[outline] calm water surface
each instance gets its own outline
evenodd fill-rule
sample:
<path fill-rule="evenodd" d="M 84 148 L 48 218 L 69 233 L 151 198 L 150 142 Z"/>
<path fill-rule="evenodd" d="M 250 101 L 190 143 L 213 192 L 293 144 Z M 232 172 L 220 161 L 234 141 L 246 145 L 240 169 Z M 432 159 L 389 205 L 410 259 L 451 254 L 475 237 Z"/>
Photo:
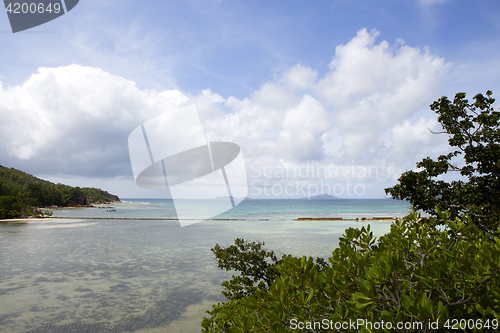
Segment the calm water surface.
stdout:
<path fill-rule="evenodd" d="M 109 212 L 105 209 L 67 209 L 54 211 L 54 216 L 67 218 L 19 223 L 0 223 L 0 332 L 199 332 L 201 319 L 212 304 L 223 300 L 220 283 L 232 275 L 217 269 L 210 250 L 215 244 L 230 245 L 237 238 L 266 241 L 266 248 L 289 254 L 328 257 L 338 243 L 338 239 L 346 227 L 359 227 L 369 223 L 350 221 L 318 221 L 302 222 L 294 221 L 299 217 L 361 217 L 386 216 L 399 217 L 408 212 L 408 203 L 389 200 L 348 200 L 326 201 L 272 200 L 246 200 L 236 208 L 212 220 L 181 228 L 175 218 L 172 201 L 139 199 L 112 205 L 116 212 Z M 379 235 L 388 231 L 390 222 L 371 222 L 372 229 Z M 134 220 L 130 218 L 148 218 L 148 220 Z"/>

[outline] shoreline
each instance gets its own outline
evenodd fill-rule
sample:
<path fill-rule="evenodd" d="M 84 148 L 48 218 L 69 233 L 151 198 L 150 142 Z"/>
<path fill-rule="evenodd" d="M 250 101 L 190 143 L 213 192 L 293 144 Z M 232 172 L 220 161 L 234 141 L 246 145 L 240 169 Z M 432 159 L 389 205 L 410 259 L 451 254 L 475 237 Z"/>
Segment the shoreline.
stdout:
<path fill-rule="evenodd" d="M 50 217 L 36 218 L 31 217 L 27 218 L 7 219 L 0 219 L 0 223 L 12 223 L 14 224 L 19 223 L 40 222 L 47 222 L 57 220 L 65 220 L 69 222 L 78 222 L 86 220 L 87 219 L 75 218 L 61 218 L 57 217 L 53 218 L 54 217 Z"/>
<path fill-rule="evenodd" d="M 120 201 L 103 202 L 91 203 L 88 205 L 65 206 L 52 206 L 34 207 L 40 209 L 53 210 L 70 209 L 74 209 L 95 208 L 111 208 L 106 206 L 106 205 L 110 205 L 120 203 L 122 203 L 121 199 Z"/>

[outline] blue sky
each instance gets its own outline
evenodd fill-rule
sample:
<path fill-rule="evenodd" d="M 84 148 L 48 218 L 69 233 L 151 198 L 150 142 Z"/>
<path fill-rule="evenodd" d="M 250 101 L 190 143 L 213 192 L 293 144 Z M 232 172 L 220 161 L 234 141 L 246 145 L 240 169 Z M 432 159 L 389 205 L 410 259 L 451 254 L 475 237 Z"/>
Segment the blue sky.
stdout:
<path fill-rule="evenodd" d="M 241 145 L 249 173 L 258 165 L 279 168 L 308 165 L 365 168 L 376 165 L 380 173 L 376 178 L 349 179 L 364 184 L 366 190 L 362 197 L 384 197 L 383 188 L 394 184 L 398 174 L 413 167 L 420 158 L 446 151 L 446 138 L 430 136 L 427 129 L 438 126 L 428 105 L 441 96 L 463 91 L 471 95 L 490 89 L 499 93 L 500 60 L 500 1 L 433 0 L 351 1 L 186 1 L 82 0 L 71 12 L 50 23 L 12 35 L 6 13 L 0 16 L 0 82 L 0 115 L 3 120 L 0 137 L 0 164 L 20 169 L 49 179 L 81 186 L 101 186 L 124 197 L 162 196 L 135 188 L 128 158 L 126 137 L 136 126 L 175 105 L 196 103 L 207 137 L 235 142 Z M 265 180 L 249 175 L 260 187 Z M 344 184 L 348 179 L 339 176 L 334 181 Z M 272 178 L 269 182 L 295 181 Z M 319 179 L 297 179 L 314 183 Z"/>
<path fill-rule="evenodd" d="M 479 57 L 491 57 L 498 47 L 499 24 L 496 18 L 500 8 L 498 1 L 434 1 L 422 2 L 410 0 L 396 1 L 257 1 L 148 1 L 146 6 L 140 1 L 87 1 L 81 2 L 74 12 L 59 19 L 28 31 L 23 35 L 4 34 L 2 43 L 5 47 L 2 53 L 2 81 L 6 84 L 15 84 L 23 81 L 40 66 L 58 66 L 74 63 L 92 66 L 97 65 L 113 74 L 128 74 L 127 78 L 138 82 L 142 88 L 177 88 L 195 95 L 208 87 L 224 96 L 245 97 L 273 76 L 275 72 L 299 63 L 316 68 L 320 73 L 325 71 L 337 45 L 347 43 L 360 28 L 380 30 L 382 39 L 392 42 L 403 38 L 407 44 L 416 47 L 428 47 L 435 53 L 453 62 L 484 62 Z M 7 16 L 3 15 L 0 21 L 1 32 L 9 31 Z M 114 64 L 116 59 L 131 61 L 125 69 Z M 134 59 L 146 64 L 133 64 Z M 54 33 L 37 34 L 50 31 Z"/>

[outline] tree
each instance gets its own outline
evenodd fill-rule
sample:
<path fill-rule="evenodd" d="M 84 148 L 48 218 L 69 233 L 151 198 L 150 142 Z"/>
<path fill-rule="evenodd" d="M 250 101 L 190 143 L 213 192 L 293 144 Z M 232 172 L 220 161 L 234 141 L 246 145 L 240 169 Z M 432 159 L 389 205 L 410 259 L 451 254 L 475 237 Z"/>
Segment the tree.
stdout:
<path fill-rule="evenodd" d="M 29 208 L 25 205 L 22 202 L 18 197 L 10 195 L 12 196 L 0 196 L 0 219 L 5 219 L 18 218 L 27 215 Z"/>
<path fill-rule="evenodd" d="M 231 280 L 222 283 L 225 289 L 222 293 L 226 297 L 230 299 L 238 299 L 254 293 L 257 288 L 263 289 L 267 289 L 278 275 L 276 265 L 282 261 L 273 251 L 268 251 L 264 249 L 265 242 L 248 242 L 239 238 L 235 240 L 235 244 L 225 248 L 217 244 L 212 249 L 219 268 L 227 270 L 234 270 L 240 273 L 237 277 L 233 275 Z"/>
<path fill-rule="evenodd" d="M 0 181 L 0 196 L 8 195 L 9 193 L 8 189 L 6 188 L 4 184 Z"/>
<path fill-rule="evenodd" d="M 222 293 L 226 298 L 236 300 L 250 295 L 254 295 L 256 290 L 267 290 L 275 279 L 280 276 L 277 266 L 282 263 L 284 255 L 278 257 L 274 251 L 269 251 L 264 248 L 265 242 L 249 242 L 243 239 L 237 238 L 234 245 L 222 248 L 218 243 L 211 250 L 215 256 L 218 267 L 227 271 L 233 270 L 240 273 L 237 275 L 233 275 L 231 280 L 222 282 L 224 289 Z M 327 264 L 323 258 L 316 258 L 316 264 L 319 270 L 324 269 Z"/>
<path fill-rule="evenodd" d="M 399 180 L 399 184 L 384 190 L 394 198 L 407 200 L 416 208 L 436 216 L 435 208 L 449 211 L 453 217 L 459 217 L 462 221 L 473 224 L 491 235 L 499 225 L 500 207 L 500 112 L 494 110 L 492 106 L 495 101 L 492 97 L 492 91 L 487 91 L 485 96 L 481 94 L 474 95 L 474 104 L 467 101 L 465 93 L 457 93 L 452 103 L 446 96 L 441 98 L 429 107 L 438 115 L 438 120 L 443 129 L 443 133 L 449 135 L 449 144 L 454 150 L 448 154 L 439 156 L 436 161 L 429 157 L 416 164 L 420 171 L 408 171 L 402 174 Z M 467 180 L 459 179 L 449 182 L 436 178 L 450 172 L 456 172 Z M 458 166 L 457 160 L 464 166 Z M 466 214 L 469 218 L 465 219 Z"/>

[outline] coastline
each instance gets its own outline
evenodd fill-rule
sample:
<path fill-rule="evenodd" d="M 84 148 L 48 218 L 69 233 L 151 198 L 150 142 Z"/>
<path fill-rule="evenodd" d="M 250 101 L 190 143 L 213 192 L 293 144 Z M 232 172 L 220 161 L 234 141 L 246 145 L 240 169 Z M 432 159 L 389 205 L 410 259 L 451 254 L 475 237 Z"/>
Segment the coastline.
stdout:
<path fill-rule="evenodd" d="M 330 203 L 324 200 L 306 201 L 296 201 L 292 203 L 288 200 L 271 201 L 266 200 L 245 201 L 236 208 L 221 215 L 212 217 L 206 221 L 222 222 L 226 221 L 242 222 L 249 225 L 255 222 L 268 222 L 272 225 L 276 222 L 286 222 L 298 225 L 314 225 L 321 223 L 335 225 L 339 223 L 361 223 L 390 223 L 400 220 L 409 213 L 409 208 L 404 204 L 396 202 L 382 203 L 377 200 L 336 200 Z M 42 216 L 38 218 L 32 217 L 20 219 L 2 220 L 6 222 L 20 222 L 47 221 L 77 219 L 87 220 L 134 221 L 178 221 L 175 207 L 172 202 L 159 199 L 136 199 L 125 199 L 130 201 L 98 203 L 91 206 L 79 207 L 47 207 L 42 209 L 50 216 Z"/>
<path fill-rule="evenodd" d="M 87 219 L 75 218 L 62 218 L 56 217 L 54 218 L 50 217 L 38 218 L 30 217 L 28 218 L 7 219 L 0 219 L 0 223 L 17 223 L 22 224 L 20 223 L 37 222 L 47 222 L 59 220 L 65 220 L 65 222 L 80 222 L 85 220 Z"/>
<path fill-rule="evenodd" d="M 48 206 L 36 207 L 34 208 L 52 210 L 65 209 L 86 208 L 112 208 L 105 205 L 110 205 L 118 203 L 122 203 L 122 200 L 117 200 L 119 201 L 101 202 L 90 203 L 87 205 L 80 205 L 60 206 Z"/>

